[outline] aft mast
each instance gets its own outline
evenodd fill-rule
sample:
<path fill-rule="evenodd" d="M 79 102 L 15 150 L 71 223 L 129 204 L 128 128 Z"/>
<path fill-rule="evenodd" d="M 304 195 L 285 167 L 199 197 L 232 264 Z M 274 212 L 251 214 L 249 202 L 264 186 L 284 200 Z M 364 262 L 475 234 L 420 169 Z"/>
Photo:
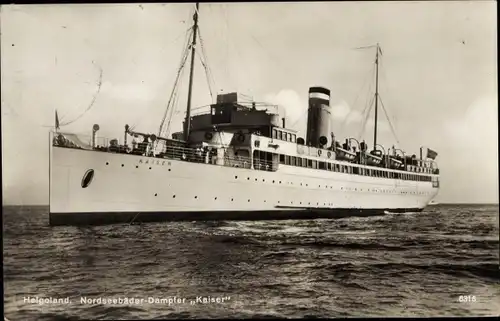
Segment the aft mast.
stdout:
<path fill-rule="evenodd" d="M 376 61 L 375 59 L 376 67 L 376 84 L 375 101 L 375 105 L 374 126 L 374 142 L 373 147 L 375 151 L 377 144 L 377 132 L 378 112 L 378 80 L 379 54 L 380 48 L 378 42 L 376 45 Z"/>
<path fill-rule="evenodd" d="M 197 36 L 198 22 L 198 15 L 199 3 L 196 3 L 194 16 L 193 17 L 194 22 L 193 29 L 193 34 L 191 46 L 191 63 L 190 68 L 189 85 L 188 89 L 187 108 L 186 116 L 184 125 L 184 139 L 187 143 L 189 137 L 191 124 L 191 107 L 192 93 L 193 81 L 194 67 L 195 49 Z"/>

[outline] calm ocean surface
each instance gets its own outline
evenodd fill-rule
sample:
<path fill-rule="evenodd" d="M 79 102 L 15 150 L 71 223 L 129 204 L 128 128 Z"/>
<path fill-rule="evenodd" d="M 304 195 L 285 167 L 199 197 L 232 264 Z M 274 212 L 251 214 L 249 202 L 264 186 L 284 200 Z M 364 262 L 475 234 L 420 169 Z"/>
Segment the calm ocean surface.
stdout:
<path fill-rule="evenodd" d="M 419 214 L 390 214 L 378 217 L 327 220 L 247 222 L 169 222 L 138 225 L 115 225 L 92 227 L 48 227 L 48 207 L 3 207 L 5 316 L 10 320 L 110 319 L 201 318 L 394 316 L 467 316 L 500 314 L 499 240 L 499 205 L 436 205 Z M 93 299 L 135 299 L 143 303 L 113 304 L 93 304 L 82 302 L 82 298 Z M 69 298 L 70 303 L 46 304 L 24 302 L 28 298 Z M 167 299 L 175 295 L 186 303 L 149 302 L 150 298 Z M 202 303 L 202 297 L 225 298 L 223 303 Z M 460 296 L 468 296 L 469 302 L 460 302 Z"/>

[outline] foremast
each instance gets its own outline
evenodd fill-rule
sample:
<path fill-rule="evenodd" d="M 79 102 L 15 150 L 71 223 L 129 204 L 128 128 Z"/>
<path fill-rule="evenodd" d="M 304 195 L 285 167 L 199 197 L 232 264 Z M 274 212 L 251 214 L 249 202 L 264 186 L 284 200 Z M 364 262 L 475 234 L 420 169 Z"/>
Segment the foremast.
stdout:
<path fill-rule="evenodd" d="M 193 17 L 194 24 L 193 25 L 193 34 L 191 44 L 191 52 L 190 69 L 188 93 L 187 102 L 187 107 L 186 116 L 184 124 L 184 140 L 188 142 L 190 132 L 191 122 L 191 112 L 192 92 L 193 84 L 194 66 L 194 62 L 196 46 L 198 23 L 198 15 L 199 3 L 196 3 L 195 7 L 195 11 Z"/>

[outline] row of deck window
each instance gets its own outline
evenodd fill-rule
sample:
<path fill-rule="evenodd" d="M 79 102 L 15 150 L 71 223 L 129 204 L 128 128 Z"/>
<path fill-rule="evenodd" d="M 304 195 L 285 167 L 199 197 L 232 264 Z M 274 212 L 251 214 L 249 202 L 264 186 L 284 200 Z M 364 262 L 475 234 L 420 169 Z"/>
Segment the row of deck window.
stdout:
<path fill-rule="evenodd" d="M 273 130 L 273 134 L 272 138 L 286 141 L 294 143 L 296 143 L 296 134 L 290 133 L 274 128 Z"/>
<path fill-rule="evenodd" d="M 348 165 L 336 164 L 299 157 L 280 154 L 280 164 L 317 169 L 325 170 L 342 173 L 354 174 L 366 176 L 386 178 L 407 180 L 416 181 L 432 181 L 432 177 L 427 175 L 418 175 L 410 173 L 404 173 L 394 172 L 378 169 L 367 169 Z"/>

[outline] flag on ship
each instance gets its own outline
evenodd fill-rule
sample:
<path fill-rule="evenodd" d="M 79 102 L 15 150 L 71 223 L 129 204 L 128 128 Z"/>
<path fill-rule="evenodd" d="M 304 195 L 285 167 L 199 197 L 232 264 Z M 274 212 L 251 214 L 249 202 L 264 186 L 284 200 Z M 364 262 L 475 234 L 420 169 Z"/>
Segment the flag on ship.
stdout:
<path fill-rule="evenodd" d="M 59 122 L 57 110 L 55 112 L 55 129 L 58 130 L 59 128 Z"/>
<path fill-rule="evenodd" d="M 427 158 L 433 159 L 433 160 L 437 157 L 438 153 L 435 151 L 428 148 L 427 149 Z"/>

